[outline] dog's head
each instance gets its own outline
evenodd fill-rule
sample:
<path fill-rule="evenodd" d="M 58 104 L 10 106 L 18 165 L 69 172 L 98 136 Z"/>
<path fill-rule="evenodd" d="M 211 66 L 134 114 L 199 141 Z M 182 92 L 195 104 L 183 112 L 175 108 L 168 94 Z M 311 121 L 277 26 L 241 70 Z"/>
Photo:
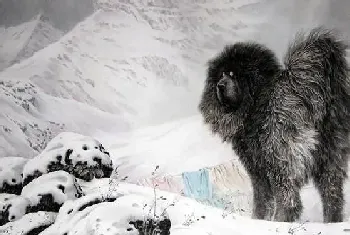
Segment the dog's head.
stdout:
<path fill-rule="evenodd" d="M 213 83 L 215 86 L 216 97 L 221 105 L 228 107 L 233 111 L 237 110 L 242 105 L 253 98 L 257 90 L 267 79 L 271 79 L 280 70 L 280 66 L 273 52 L 264 46 L 256 43 L 246 43 L 240 42 L 233 45 L 226 46 L 223 51 L 209 62 L 207 82 Z"/>

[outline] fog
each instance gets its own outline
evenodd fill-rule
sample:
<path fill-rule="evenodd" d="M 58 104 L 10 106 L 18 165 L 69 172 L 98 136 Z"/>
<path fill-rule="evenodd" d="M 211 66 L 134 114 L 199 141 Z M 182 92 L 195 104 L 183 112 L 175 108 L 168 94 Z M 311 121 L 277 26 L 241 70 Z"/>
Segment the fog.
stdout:
<path fill-rule="evenodd" d="M 350 37 L 350 30 L 349 26 L 350 18 L 348 11 L 350 8 L 350 1 L 346 0 L 262 0 L 266 2 L 266 8 L 260 13 L 266 15 L 268 22 L 267 28 L 264 28 L 253 36 L 253 39 L 257 39 L 275 49 L 280 57 L 283 53 L 287 44 L 291 39 L 296 31 L 323 24 L 329 27 L 333 27 L 339 29 L 346 37 Z M 49 18 L 54 26 L 63 31 L 68 31 L 74 27 L 77 23 L 93 13 L 94 9 L 94 0 L 0 0 L 0 25 L 11 26 L 25 22 L 33 18 L 37 14 L 42 13 Z M 168 0 L 170 1 L 148 1 L 152 6 L 178 5 L 179 9 L 185 9 L 187 5 L 186 1 Z M 225 2 L 225 0 L 220 1 Z"/>
<path fill-rule="evenodd" d="M 0 25 L 9 26 L 13 26 L 28 21 L 40 13 L 44 14 L 45 16 L 49 18 L 53 26 L 63 31 L 68 31 L 74 27 L 78 22 L 82 20 L 87 16 L 93 13 L 94 9 L 93 4 L 93 0 L 0 0 Z"/>
<path fill-rule="evenodd" d="M 266 12 L 271 19 L 271 23 L 289 34 L 294 32 L 297 28 L 319 24 L 325 24 L 332 27 L 336 27 L 344 31 L 349 34 L 349 30 L 350 15 L 348 11 L 350 8 L 350 1 L 346 0 L 266 0 L 269 7 Z M 18 24 L 27 21 L 32 18 L 38 13 L 43 12 L 51 18 L 55 26 L 60 29 L 69 30 L 77 23 L 94 11 L 93 0 L 0 0 L 0 25 L 4 25 L 9 26 Z M 179 8 L 186 6 L 186 1 L 176 1 L 151 1 L 153 5 L 180 4 Z M 220 1 L 225 2 L 225 0 L 220 0 Z"/>
<path fill-rule="evenodd" d="M 313 27 L 323 25 L 329 28 L 339 31 L 344 38 L 348 39 L 350 35 L 350 28 L 348 27 L 350 22 L 350 15 L 348 11 L 350 8 L 350 1 L 346 0 L 278 0 L 268 1 L 268 6 L 265 13 L 268 20 L 266 27 L 259 31 L 254 35 L 254 39 L 257 39 L 266 44 L 275 51 L 279 58 L 283 56 L 289 42 L 293 39 L 297 31 L 306 31 Z"/>

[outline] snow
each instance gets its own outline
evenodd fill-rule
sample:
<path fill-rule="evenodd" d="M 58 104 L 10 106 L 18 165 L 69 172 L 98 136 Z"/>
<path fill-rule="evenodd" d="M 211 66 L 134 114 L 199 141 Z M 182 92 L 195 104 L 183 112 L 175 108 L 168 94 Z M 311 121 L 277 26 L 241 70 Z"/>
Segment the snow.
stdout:
<path fill-rule="evenodd" d="M 21 218 L 33 208 L 38 207 L 40 203 L 45 204 L 47 210 L 53 210 L 47 207 L 54 206 L 47 203 L 55 203 L 62 205 L 65 201 L 80 197 L 82 193 L 76 182 L 74 177 L 66 172 L 62 171 L 56 171 L 41 176 L 37 178 L 31 182 L 23 188 L 20 196 L 8 194 L 1 194 L 0 199 L 0 213 L 5 213 L 0 218 L 10 221 L 15 221 Z M 52 198 L 52 202 L 43 202 L 42 200 L 44 195 L 50 195 Z M 7 218 L 4 217 L 8 211 Z"/>
<path fill-rule="evenodd" d="M 0 158 L 0 188 L 2 187 L 5 182 L 10 185 L 19 184 L 23 183 L 22 182 L 22 178 L 21 173 L 22 175 L 23 168 L 28 159 L 17 157 L 9 157 L 5 158 Z"/>
<path fill-rule="evenodd" d="M 55 163 L 61 166 L 72 166 L 76 168 L 78 164 L 83 164 L 87 168 L 107 167 L 112 168 L 112 162 L 108 153 L 104 149 L 101 143 L 90 137 L 75 133 L 67 132 L 62 132 L 50 141 L 44 150 L 37 156 L 29 160 L 24 167 L 23 172 L 23 178 L 25 179 L 34 175 L 38 172 L 42 174 L 50 171 L 50 166 Z"/>
<path fill-rule="evenodd" d="M 66 201 L 70 199 L 76 198 L 81 193 L 78 186 L 75 182 L 75 177 L 64 171 L 57 171 L 55 172 L 51 172 L 47 174 L 42 175 L 31 182 L 27 185 L 23 187 L 22 191 L 21 196 L 26 198 L 29 202 L 31 207 L 39 204 L 42 195 L 51 195 L 53 198 L 53 202 L 57 203 L 61 205 Z"/>
<path fill-rule="evenodd" d="M 67 172 L 58 172 L 47 173 L 36 179 L 24 188 L 22 194 L 34 201 L 35 195 L 42 194 L 50 191 L 61 202 L 65 201 L 58 214 L 54 224 L 41 234 L 47 235 L 69 234 L 138 234 L 133 226 L 128 222 L 138 220 L 143 221 L 147 218 L 154 218 L 154 214 L 169 218 L 171 222 L 171 234 L 242 234 L 261 234 L 265 235 L 278 234 L 293 234 L 298 235 L 305 234 L 347 234 L 346 229 L 350 228 L 348 222 L 333 224 L 323 224 L 319 197 L 315 189 L 309 185 L 302 190 L 302 199 L 305 209 L 300 221 L 293 223 L 281 223 L 253 220 L 239 212 L 234 212 L 204 205 L 192 199 L 171 193 L 124 182 L 119 179 L 95 179 L 90 182 L 78 181 L 85 195 L 79 198 L 74 197 L 72 192 L 71 197 L 60 200 L 63 195 L 57 188 L 58 183 L 66 186 L 67 182 L 73 183 Z M 150 145 L 149 149 L 137 148 L 133 146 L 126 147 L 110 136 L 105 136 L 106 141 L 105 146 L 112 146 L 117 153 L 118 147 L 133 156 L 132 149 L 135 154 L 150 151 L 154 145 L 167 147 L 167 143 L 172 143 L 179 138 L 178 134 L 190 130 L 190 126 L 200 129 L 200 125 L 195 127 L 199 117 L 198 116 L 158 126 L 149 127 L 133 133 L 137 144 L 144 142 L 145 146 Z M 163 170 L 163 174 L 178 173 L 184 169 L 193 170 L 204 165 L 199 160 L 205 161 L 211 157 L 214 152 L 222 150 L 225 154 L 221 160 L 238 160 L 229 146 L 221 145 L 219 139 L 209 135 L 202 138 L 212 146 L 212 152 L 201 153 L 198 160 L 193 162 L 186 168 L 171 163 Z M 67 141 L 74 139 L 82 140 L 82 137 L 73 133 L 61 133 Z M 137 169 L 129 174 L 134 179 L 145 176 L 147 172 Z M 184 155 L 188 157 L 199 149 L 193 149 L 187 153 L 187 148 L 179 143 Z M 48 144 L 48 149 L 56 147 L 58 143 L 64 143 L 59 137 Z M 347 220 L 350 210 L 348 200 L 346 200 L 345 216 Z M 350 194 L 350 183 L 348 182 L 345 187 L 346 199 Z M 15 215 L 17 219 L 24 215 L 18 210 L 11 213 Z M 163 159 L 155 156 L 152 161 L 156 164 L 160 163 Z M 116 201 L 108 201 L 107 198 L 116 198 Z M 221 161 L 217 160 L 212 162 L 213 166 Z M 6 223 L 1 229 L 8 228 Z M 112 160 L 118 162 L 118 156 Z M 159 148 L 154 148 L 155 155 Z M 171 148 L 167 154 L 174 152 Z M 127 232 L 128 227 L 134 229 Z M 123 169 L 123 163 L 118 168 Z M 195 140 L 189 135 L 188 139 Z M 237 185 L 237 187 L 244 187 L 244 185 Z M 216 142 L 218 146 L 211 145 Z M 121 135 L 121 139 L 127 140 Z M 190 146 L 196 146 L 195 142 Z M 250 207 L 248 213 L 252 213 Z"/>
<path fill-rule="evenodd" d="M 5 28 L 6 27 L 0 27 L 0 41 L 2 42 L 0 48 L 0 70 L 9 66 L 11 62 L 16 56 L 18 51 L 20 51 L 30 36 L 32 31 L 35 27 L 35 23 L 36 22 L 32 21 L 31 22 L 27 22 L 17 26 Z M 11 50 L 8 49 L 11 48 Z"/>
<path fill-rule="evenodd" d="M 5 225 L 0 227 L 0 234 L 13 235 L 18 235 L 27 234 L 28 232 L 33 230 L 42 226 L 48 226 L 54 222 L 56 217 L 56 214 L 52 212 L 44 212 L 40 211 L 40 212 L 28 214 L 25 215 L 20 219 L 13 222 L 8 223 Z"/>
<path fill-rule="evenodd" d="M 95 12 L 65 34 L 54 28 L 40 15 L 31 21 L 9 28 L 0 27 L 0 153 L 0 184 L 22 181 L 22 177 L 35 176 L 30 183 L 26 182 L 21 195 L 0 194 L 0 219 L 12 221 L 0 227 L 0 234 L 24 234 L 33 229 L 55 223 L 41 235 L 84 234 L 139 234 L 129 220 L 142 220 L 162 214 L 171 220 L 171 234 L 206 234 L 216 235 L 235 234 L 239 235 L 254 234 L 270 235 L 275 234 L 311 235 L 332 234 L 336 235 L 347 234 L 350 228 L 348 221 L 350 214 L 350 182 L 346 182 L 345 222 L 336 224 L 323 224 L 322 211 L 319 195 L 311 183 L 302 189 L 304 211 L 300 221 L 293 223 L 280 223 L 254 220 L 249 218 L 251 214 L 251 190 L 248 177 L 230 145 L 222 142 L 218 136 L 212 136 L 196 109 L 205 76 L 206 61 L 226 44 L 239 40 L 254 39 L 266 44 L 280 56 L 296 29 L 312 25 L 325 11 L 317 1 L 309 1 L 306 8 L 299 7 L 300 1 L 287 4 L 282 1 L 277 4 L 272 0 L 245 0 L 223 1 L 203 0 L 131 1 L 97 0 Z M 135 185 L 138 180 L 158 176 L 179 175 L 183 172 L 218 166 L 231 160 L 241 178 L 230 182 L 230 186 L 243 192 L 243 197 L 231 197 L 245 212 L 221 209 L 201 204 L 195 200 L 159 190 Z M 95 167 L 99 164 L 93 158 L 100 157 L 102 164 L 117 166 L 117 172 L 110 178 L 94 179 L 90 182 L 78 179 L 64 171 L 49 172 L 48 167 L 52 162 L 65 164 L 64 157 L 68 149 L 74 150 L 69 157 L 73 165 L 86 161 L 86 166 Z M 25 214 L 28 206 L 34 206 L 39 202 L 41 195 L 50 193 L 56 203 L 63 204 L 58 213 L 36 212 Z M 84 195 L 78 197 L 76 185 L 81 185 Z M 304 14 L 295 14 L 291 20 L 288 15 L 301 9 Z M 109 155 L 99 148 L 101 142 Z M 309 12 L 311 6 L 318 6 Z M 64 186 L 64 192 L 57 187 Z"/>
<path fill-rule="evenodd" d="M 336 224 L 327 224 L 310 222 L 282 223 L 253 220 L 246 217 L 235 214 L 226 214 L 221 210 L 213 207 L 205 206 L 193 200 L 174 194 L 156 190 L 155 196 L 153 190 L 148 188 L 125 183 L 120 183 L 117 191 L 113 194 L 117 199 L 113 202 L 104 202 L 90 206 L 81 211 L 75 209 L 80 207 L 89 199 L 92 201 L 96 198 L 97 190 L 99 195 L 106 195 L 108 192 L 108 180 L 95 180 L 90 183 L 86 183 L 85 188 L 88 186 L 91 190 L 90 195 L 64 204 L 54 225 L 44 232 L 43 235 L 49 235 L 62 234 L 65 232 L 70 232 L 68 234 L 137 234 L 134 228 L 131 232 L 126 230 L 133 227 L 128 222 L 139 219 L 143 221 L 146 218 L 154 218 L 154 214 L 160 218 L 165 217 L 171 219 L 171 227 L 170 234 L 236 234 L 240 235 L 257 234 L 267 235 L 276 234 L 292 234 L 297 235 L 308 234 L 348 234 L 345 230 L 350 228 L 349 222 L 345 222 Z M 156 209 L 154 209 L 154 195 L 156 198 Z M 72 211 L 68 215 L 67 211 Z"/>
<path fill-rule="evenodd" d="M 115 133 L 131 131 L 151 125 L 156 125 L 186 117 L 197 113 L 196 107 L 198 102 L 206 60 L 226 43 L 246 38 L 263 22 L 264 16 L 257 14 L 249 18 L 247 13 L 240 13 L 238 8 L 245 3 L 230 2 L 214 5 L 208 2 L 185 1 L 155 2 L 149 5 L 147 1 L 97 1 L 98 9 L 57 41 L 35 52 L 32 56 L 4 69 L 0 74 L 0 87 L 9 95 L 1 96 L 1 103 L 7 112 L 0 114 L 1 124 L 8 130 L 0 139 L 1 147 L 0 156 L 15 156 L 31 158 L 39 154 L 50 140 L 62 131 L 71 131 L 91 136 L 100 131 Z M 23 101 L 19 99 L 23 94 L 13 89 L 14 83 L 21 87 L 28 86 L 32 89 L 23 91 L 29 96 Z M 26 26 L 16 26 L 27 30 L 28 37 L 19 40 L 15 45 L 23 45 L 33 30 Z M 18 50 L 8 45 L 5 51 L 17 56 Z M 39 43 L 42 37 L 34 37 L 32 43 Z M 7 44 L 14 40 L 10 36 L 4 39 Z M 10 28 L 16 33 L 20 28 Z"/>
<path fill-rule="evenodd" d="M 63 33 L 56 29 L 52 26 L 43 18 L 42 14 L 40 14 L 29 22 L 16 26 L 6 28 L 4 27 L 0 27 L 0 71 L 5 68 L 10 66 L 32 56 L 36 52 L 42 49 L 48 45 L 56 41 L 61 37 Z"/>
<path fill-rule="evenodd" d="M 8 195 L 6 194 L 0 198 L 0 205 L 2 206 L 0 211 L 3 213 L 8 210 L 8 214 L 7 218 L 3 218 L 4 216 L 3 214 L 2 219 L 5 219 L 9 221 L 14 221 L 20 219 L 26 213 L 26 209 L 29 203 L 27 199 L 21 196 L 13 195 Z"/>
<path fill-rule="evenodd" d="M 16 57 L 12 62 L 13 64 L 19 62 L 32 56 L 33 54 L 49 45 L 50 44 L 58 40 L 63 34 L 61 31 L 53 27 L 45 17 L 41 14 L 39 14 L 35 19 L 36 24 L 29 38 L 23 48 L 17 53 Z"/>
<path fill-rule="evenodd" d="M 235 154 L 229 144 L 224 143 L 217 137 L 211 135 L 208 128 L 204 126 L 201 117 L 196 115 L 192 117 L 186 118 L 160 125 L 143 128 L 130 132 L 126 132 L 113 136 L 103 132 L 97 133 L 94 136 L 102 142 L 110 152 L 114 165 L 118 167 L 119 176 L 123 178 L 127 176 L 130 181 L 135 182 L 137 179 L 150 177 L 156 166 L 158 166 L 157 175 L 171 174 L 172 175 L 180 174 L 185 171 L 197 170 L 204 167 L 214 166 L 227 161 L 232 160 L 235 164 L 240 165 Z"/>

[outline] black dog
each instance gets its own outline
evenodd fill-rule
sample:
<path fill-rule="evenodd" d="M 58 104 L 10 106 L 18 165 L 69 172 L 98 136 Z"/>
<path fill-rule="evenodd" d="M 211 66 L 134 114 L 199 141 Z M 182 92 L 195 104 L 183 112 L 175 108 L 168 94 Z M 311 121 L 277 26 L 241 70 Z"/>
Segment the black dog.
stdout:
<path fill-rule="evenodd" d="M 302 207 L 300 196 L 300 188 L 312 177 L 322 199 L 324 222 L 338 222 L 343 220 L 343 184 L 347 174 L 347 164 L 350 147 L 349 142 L 350 120 L 350 84 L 347 76 L 346 45 L 330 31 L 319 27 L 314 29 L 307 35 L 299 34 L 289 49 L 285 58 L 285 69 L 279 64 L 273 52 L 264 46 L 253 42 L 248 43 L 242 42 L 226 46 L 223 51 L 209 62 L 205 87 L 199 107 L 205 123 L 210 125 L 213 133 L 218 133 L 224 141 L 230 141 L 247 171 L 252 182 L 254 193 L 253 218 L 281 221 L 294 221 L 300 218 Z"/>

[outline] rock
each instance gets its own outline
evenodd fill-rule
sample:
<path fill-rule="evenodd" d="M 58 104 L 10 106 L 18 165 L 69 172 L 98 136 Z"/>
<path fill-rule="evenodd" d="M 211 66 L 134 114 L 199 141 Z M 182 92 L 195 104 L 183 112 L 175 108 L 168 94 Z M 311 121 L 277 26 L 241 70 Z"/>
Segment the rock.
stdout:
<path fill-rule="evenodd" d="M 90 181 L 94 178 L 98 178 L 109 177 L 113 170 L 112 160 L 109 155 L 100 142 L 90 137 L 70 132 L 63 132 L 50 141 L 47 146 L 43 151 L 43 152 L 36 157 L 28 161 L 23 170 L 23 175 L 24 177 L 23 184 L 26 185 L 34 179 L 45 173 L 62 170 L 72 174 L 78 178 L 86 181 Z"/>

